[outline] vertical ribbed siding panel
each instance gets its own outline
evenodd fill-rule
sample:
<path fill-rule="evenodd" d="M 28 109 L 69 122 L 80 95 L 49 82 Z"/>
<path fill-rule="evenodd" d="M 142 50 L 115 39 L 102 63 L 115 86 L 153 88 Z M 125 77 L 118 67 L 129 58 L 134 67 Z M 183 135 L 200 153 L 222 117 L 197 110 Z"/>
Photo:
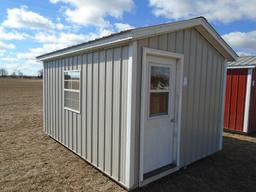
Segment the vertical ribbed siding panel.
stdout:
<path fill-rule="evenodd" d="M 168 34 L 167 45 L 167 49 L 168 51 L 175 52 L 176 48 L 176 32 L 172 32 L 174 33 L 170 33 Z"/>
<path fill-rule="evenodd" d="M 68 138 L 69 142 L 68 146 L 72 151 L 73 149 L 73 122 L 72 122 L 73 120 L 73 116 L 71 111 L 67 110 L 68 120 L 67 118 L 68 122 Z M 69 57 L 71 58 L 68 58 L 68 70 L 72 70 L 72 67 L 73 57 Z"/>
<path fill-rule="evenodd" d="M 59 112 L 59 101 L 60 95 L 58 90 L 59 86 L 60 77 L 59 76 L 59 60 L 56 60 L 55 73 L 55 96 L 54 94 L 55 100 L 55 118 L 56 124 L 55 122 L 56 129 L 55 127 L 56 131 L 56 139 L 57 137 L 59 142 L 60 140 L 60 125 L 59 121 L 60 123 Z"/>
<path fill-rule="evenodd" d="M 211 120 L 209 115 L 209 111 L 211 106 L 212 94 L 211 96 L 212 85 L 211 80 L 212 82 L 213 70 L 213 64 L 212 66 L 213 54 L 214 54 L 212 50 L 208 48 L 208 53 L 207 57 L 208 61 L 207 75 L 206 84 L 206 101 L 205 106 L 204 123 L 204 129 L 206 129 L 205 138 L 206 136 L 206 141 L 205 145 L 204 154 L 208 155 L 209 153 L 210 144 L 209 143 L 209 136 Z"/>
<path fill-rule="evenodd" d="M 223 93 L 222 95 L 223 87 L 224 83 L 222 83 L 224 78 L 222 74 L 224 73 L 223 70 L 223 60 L 221 60 L 221 58 L 218 54 L 217 68 L 218 66 L 217 75 L 218 75 L 216 83 L 216 103 L 217 105 L 215 111 L 215 121 L 214 119 L 215 127 L 215 136 L 214 134 L 215 140 L 214 151 L 216 151 L 219 149 L 220 137 L 219 139 L 220 131 L 219 127 L 220 125 L 221 119 L 221 115 L 218 115 L 222 113 L 221 100 Z"/>
<path fill-rule="evenodd" d="M 81 57 L 83 57 L 82 62 L 82 75 L 81 79 L 82 83 L 81 82 L 81 87 L 82 95 L 81 93 L 82 107 L 81 111 L 82 119 L 82 157 L 86 159 L 87 159 L 87 142 L 86 144 L 87 138 L 87 56 L 86 54 Z"/>
<path fill-rule="evenodd" d="M 82 120 L 81 115 L 80 115 L 82 111 L 82 106 L 84 101 L 85 100 L 81 99 L 80 100 L 80 114 L 75 116 L 77 116 L 77 152 L 80 157 L 82 154 L 82 122 L 81 122 Z M 82 72 L 82 57 L 80 54 L 77 59 L 77 69 L 80 70 L 81 77 L 80 82 L 80 98 L 82 97 L 82 90 L 81 88 L 83 83 L 82 78 L 83 73 Z"/>
<path fill-rule="evenodd" d="M 73 150 L 74 150 L 73 145 L 73 133 L 74 135 L 73 128 L 73 114 L 72 114 L 73 112 L 67 110 L 68 116 L 68 128 L 69 144 L 69 148 Z M 73 69 L 72 65 L 73 61 L 73 57 L 70 57 L 69 60 L 68 66 L 68 70 L 72 70 Z"/>
<path fill-rule="evenodd" d="M 54 61 L 51 62 L 50 71 L 50 90 L 51 88 L 50 95 L 50 106 L 51 108 L 50 113 L 50 117 L 51 121 L 50 119 L 51 124 L 50 131 L 51 129 L 50 134 L 53 138 L 54 137 L 54 133 L 53 126 L 54 122 L 53 111 L 53 104 L 54 106 L 53 99 L 53 91 L 54 93 L 53 85 L 54 73 L 53 75 L 54 69 L 53 71 L 54 67 Z"/>
<path fill-rule="evenodd" d="M 198 129 L 200 130 L 201 136 L 198 150 L 200 155 L 204 157 L 205 156 L 204 151 L 204 145 L 207 141 L 205 136 L 206 130 L 204 126 L 205 105 L 206 95 L 206 87 L 207 71 L 207 45 L 203 40 L 202 43 L 202 59 L 201 68 L 200 87 L 200 93 L 199 97 L 200 103 L 199 110 Z"/>
<path fill-rule="evenodd" d="M 208 148 L 207 153 L 210 154 L 215 150 L 213 150 L 214 146 L 214 142 L 213 144 L 214 138 L 213 139 L 214 135 L 214 112 L 216 104 L 215 103 L 215 95 L 214 97 L 215 91 L 215 82 L 217 73 L 216 72 L 216 66 L 217 68 L 216 62 L 217 62 L 215 53 L 212 49 L 213 56 L 212 57 L 211 67 L 212 65 L 212 76 L 210 82 L 210 89 L 211 87 L 210 94 L 210 106 L 209 106 L 207 115 L 209 116 L 208 133 L 208 137 L 207 135 L 208 140 L 207 145 L 208 143 Z"/>
<path fill-rule="evenodd" d="M 167 42 L 168 38 L 168 34 L 162 34 L 164 35 L 160 35 L 158 41 L 158 48 L 162 50 L 167 51 L 168 49 L 168 40 Z"/>
<path fill-rule="evenodd" d="M 44 94 L 45 98 L 45 122 L 47 125 L 45 128 L 47 133 L 77 154 L 90 162 L 104 172 L 121 183 L 125 184 L 126 155 L 127 109 L 127 82 L 128 60 L 128 46 L 105 50 L 55 60 L 48 63 L 44 68 L 45 77 L 44 82 L 45 86 L 45 90 Z M 64 78 L 63 70 L 81 70 L 81 94 L 80 113 L 73 112 L 64 108 Z"/>
<path fill-rule="evenodd" d="M 72 130 L 71 128 L 73 136 L 72 138 L 73 148 L 73 152 L 74 150 L 77 154 L 77 114 L 73 112 L 71 112 L 72 114 L 72 122 L 73 120 L 72 126 Z M 75 56 L 73 57 L 72 66 L 72 70 L 77 70 L 77 56 Z"/>
<path fill-rule="evenodd" d="M 213 91 L 213 95 L 212 102 L 215 104 L 213 104 L 211 113 L 212 119 L 212 125 L 211 136 L 212 134 L 211 141 L 211 148 L 210 152 L 212 153 L 215 152 L 216 148 L 216 129 L 217 124 L 216 119 L 217 121 L 217 117 L 218 101 L 218 97 L 219 91 L 218 93 L 219 86 L 218 84 L 220 76 L 219 75 L 221 74 L 218 74 L 219 65 L 218 65 L 219 63 L 216 52 L 215 51 L 214 58 L 214 67 L 215 75 L 213 81 L 213 88 L 212 86 Z"/>
<path fill-rule="evenodd" d="M 87 158 L 89 162 L 92 162 L 92 54 L 90 54 L 92 53 L 88 54 L 87 75 Z"/>
<path fill-rule="evenodd" d="M 52 110 L 53 112 L 53 101 L 52 97 L 53 93 L 53 67 L 54 61 L 52 61 L 50 62 L 49 71 L 50 77 L 49 86 L 50 90 L 49 92 L 50 108 L 50 136 L 54 137 L 53 136 L 53 118 L 52 114 L 53 116 Z"/>
<path fill-rule="evenodd" d="M 99 133 L 98 154 L 99 163 L 98 165 L 101 170 L 104 170 L 105 152 L 104 148 L 105 146 L 105 95 L 106 97 L 105 90 L 106 79 L 105 76 L 106 72 L 105 71 L 105 61 L 106 63 L 105 54 L 106 53 L 105 51 L 101 51 L 99 55 L 99 78 L 99 131 L 98 135 Z"/>
<path fill-rule="evenodd" d="M 64 109 L 65 119 L 65 144 L 68 148 L 69 146 L 69 126 L 68 115 L 69 111 L 65 110 Z M 65 60 L 65 70 L 68 70 L 68 66 L 69 60 L 67 57 Z"/>
<path fill-rule="evenodd" d="M 113 58 L 113 50 L 111 49 L 109 50 L 107 50 L 106 57 L 106 99 L 105 120 L 106 118 L 105 127 L 106 125 L 105 132 L 105 171 L 108 173 L 112 174 L 112 93 L 113 85 L 112 87 L 113 69 L 113 62 L 112 64 Z"/>
<path fill-rule="evenodd" d="M 121 127 L 120 134 L 120 140 L 121 138 L 119 151 L 120 153 L 120 181 L 123 183 L 125 183 L 125 169 L 124 169 L 126 165 L 126 147 L 127 129 L 126 131 L 127 125 L 127 97 L 128 91 L 127 93 L 128 87 L 128 83 L 127 85 L 128 77 L 128 52 L 128 47 L 123 47 L 122 50 L 122 62 L 121 81 L 121 97 L 120 104 L 121 108 L 120 110 L 121 118 L 121 122 L 120 129 Z"/>
<path fill-rule="evenodd" d="M 58 139 L 57 131 L 58 131 L 56 124 L 57 124 L 56 117 L 56 70 L 57 72 L 56 67 L 57 63 L 56 59 L 53 64 L 53 69 L 52 67 L 53 73 L 53 79 L 52 83 L 53 89 L 52 96 L 53 104 L 52 108 L 53 106 L 52 110 L 53 116 L 52 114 L 53 118 L 52 116 L 53 120 L 53 137 L 57 139 Z"/>
<path fill-rule="evenodd" d="M 112 176 L 117 179 L 119 178 L 119 157 L 120 137 L 120 89 L 120 82 L 121 62 L 121 49 L 119 48 L 115 48 L 114 50 L 114 54 L 113 73 L 113 114 L 112 118 L 113 118 L 112 122 L 113 120 L 112 145 Z"/>
<path fill-rule="evenodd" d="M 221 115 L 219 112 L 221 107 L 219 94 L 222 94 L 221 86 L 223 82 L 219 82 L 223 76 L 224 59 L 200 33 L 195 29 L 188 29 L 170 33 L 165 36 L 165 34 L 148 38 L 142 39 L 138 41 L 138 70 L 137 90 L 138 94 L 137 101 L 137 108 L 136 131 L 140 126 L 140 102 L 141 76 L 142 54 L 142 47 L 156 48 L 173 52 L 184 53 L 183 77 L 187 77 L 188 81 L 187 86 L 183 86 L 181 128 L 180 154 L 181 166 L 184 166 L 207 155 L 216 152 L 218 149 L 219 135 L 221 129 L 215 121 L 219 120 Z M 139 154 L 139 137 L 136 137 L 136 153 Z M 139 161 L 136 157 L 135 173 L 137 170 Z M 166 47 L 165 41 L 168 43 Z"/>
<path fill-rule="evenodd" d="M 188 142 L 190 147 L 190 150 L 187 154 L 186 159 L 190 162 L 194 160 L 193 158 L 193 154 L 195 154 L 191 152 L 191 150 L 194 152 L 196 151 L 193 151 L 195 148 L 194 143 L 195 131 L 196 131 L 194 126 L 193 125 L 193 118 L 193 114 L 194 90 L 195 80 L 196 74 L 195 76 L 196 70 L 195 72 L 196 62 L 196 58 L 197 40 L 196 33 L 193 29 L 191 32 L 191 43 L 189 55 L 190 55 L 189 59 L 188 74 L 188 83 L 187 87 L 188 91 L 187 98 L 188 104 L 187 102 L 187 107 L 186 111 L 188 115 L 185 117 L 187 117 L 186 122 L 187 122 L 186 127 L 187 128 L 186 131 L 185 136 L 186 134 L 186 142 Z M 190 136 L 190 137 L 188 136 L 189 134 Z"/>
<path fill-rule="evenodd" d="M 184 32 L 182 29 L 181 31 L 177 31 L 176 34 L 175 47 L 176 45 L 175 49 L 177 53 L 183 53 L 184 51 L 184 43 L 183 45 L 184 39 Z"/>
<path fill-rule="evenodd" d="M 51 109 L 51 104 L 50 95 L 51 91 L 50 82 L 51 76 L 50 72 L 50 68 L 51 62 L 50 61 L 46 62 L 48 63 L 47 68 L 47 88 L 48 86 L 47 97 L 48 102 L 47 105 L 47 119 L 48 117 L 47 124 L 47 131 L 48 135 L 50 135 L 51 129 L 51 115 L 50 117 L 51 113 L 50 115 Z"/>
<path fill-rule="evenodd" d="M 92 82 L 93 82 L 92 86 L 93 88 L 92 105 L 93 103 L 92 110 L 93 117 L 92 120 L 92 154 L 92 162 L 94 165 L 98 165 L 98 126 L 98 112 L 99 114 L 98 107 L 98 82 L 99 76 L 98 67 L 99 65 L 98 52 L 95 52 L 93 55 L 93 70 L 92 74 L 93 78 Z"/>
<path fill-rule="evenodd" d="M 189 71 L 189 66 L 184 64 L 190 62 L 190 58 L 191 36 L 191 31 L 192 30 L 188 29 L 184 31 L 184 60 L 183 73 L 183 77 L 188 79 Z M 184 153 L 183 151 L 189 151 L 189 144 L 186 140 L 187 136 L 188 138 L 189 136 L 185 128 L 184 130 L 184 127 L 186 127 L 187 121 L 181 120 L 181 128 L 180 132 L 181 136 L 180 143 L 180 154 L 181 164 L 186 164 L 186 160 L 188 155 L 188 153 Z M 182 91 L 183 91 L 182 96 L 182 115 L 184 118 L 185 119 L 189 115 L 187 111 L 188 101 L 187 95 L 188 93 L 188 86 L 183 86 Z M 176 39 L 172 40 L 176 42 Z"/>
<path fill-rule="evenodd" d="M 46 134 L 47 132 L 47 126 L 46 124 L 48 120 L 47 117 L 47 93 L 48 89 L 47 84 L 47 62 L 44 62 L 43 65 L 44 69 L 43 70 L 43 79 L 44 83 L 43 87 L 44 91 L 43 89 L 44 96 L 43 107 L 44 120 L 43 118 L 43 130 Z"/>
<path fill-rule="evenodd" d="M 158 36 L 154 36 L 150 38 L 148 38 L 149 46 L 151 48 L 157 49 L 158 47 Z"/>
<path fill-rule="evenodd" d="M 64 125 L 64 113 L 63 106 L 64 108 L 63 95 L 63 77 L 64 63 L 64 59 L 61 59 L 61 61 L 59 69 L 59 76 L 60 74 L 59 79 L 60 77 L 59 90 L 60 94 L 59 101 L 59 106 L 60 104 L 59 108 L 60 118 L 61 134 L 61 143 L 63 143 L 65 144 L 64 140 L 65 138 L 64 130 L 65 132 Z"/>
<path fill-rule="evenodd" d="M 202 66 L 202 43 L 201 36 L 197 33 L 196 32 L 197 42 L 196 54 L 195 65 L 196 63 L 195 70 L 195 82 L 193 88 L 194 86 L 194 90 L 193 96 L 194 94 L 193 109 L 193 121 L 194 133 L 194 137 L 198 137 L 198 139 L 194 139 L 193 145 L 195 153 L 193 153 L 192 158 L 194 160 L 201 156 L 200 151 L 200 147 L 202 143 L 202 132 L 199 126 L 200 117 L 199 114 L 199 108 L 201 104 L 200 95 L 201 89 L 202 87 L 201 82 L 202 70 L 201 72 Z"/>
<path fill-rule="evenodd" d="M 47 71 L 47 75 L 48 79 L 47 82 L 48 86 L 46 87 L 48 87 L 47 96 L 48 99 L 46 100 L 48 100 L 47 107 L 48 105 L 47 110 L 48 110 L 47 113 L 48 119 L 47 126 L 48 124 L 47 131 L 47 132 L 50 136 L 51 134 L 51 96 L 50 98 L 51 90 L 51 85 L 50 87 L 51 83 L 50 84 L 51 80 L 51 74 L 50 72 L 51 62 L 48 62 Z"/>

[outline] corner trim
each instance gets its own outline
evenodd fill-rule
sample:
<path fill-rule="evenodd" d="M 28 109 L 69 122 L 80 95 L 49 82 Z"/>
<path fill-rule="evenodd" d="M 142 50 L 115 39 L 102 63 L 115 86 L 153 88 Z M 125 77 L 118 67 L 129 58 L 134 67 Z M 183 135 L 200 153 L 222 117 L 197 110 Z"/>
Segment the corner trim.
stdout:
<path fill-rule="evenodd" d="M 136 73 L 137 49 L 137 41 L 133 41 L 129 46 L 129 50 L 128 71 L 128 77 L 127 96 L 127 131 L 126 152 L 126 160 L 125 183 L 129 190 L 130 189 L 135 186 L 134 185 L 134 159 L 135 147 L 134 143 L 135 139 L 135 124 L 136 96 L 136 79 L 137 71 Z"/>
<path fill-rule="evenodd" d="M 248 127 L 249 119 L 250 103 L 251 92 L 252 78 L 252 69 L 248 69 L 247 82 L 246 91 L 245 108 L 244 117 L 243 132 L 248 133 Z"/>

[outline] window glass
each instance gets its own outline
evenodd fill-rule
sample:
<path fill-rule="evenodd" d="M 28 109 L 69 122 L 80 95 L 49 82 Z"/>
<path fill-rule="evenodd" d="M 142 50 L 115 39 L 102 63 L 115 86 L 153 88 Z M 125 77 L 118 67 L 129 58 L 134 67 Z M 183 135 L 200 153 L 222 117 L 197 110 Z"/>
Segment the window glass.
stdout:
<path fill-rule="evenodd" d="M 151 69 L 151 89 L 157 90 L 161 89 L 159 90 L 169 89 L 169 68 L 165 67 L 152 66 Z"/>
<path fill-rule="evenodd" d="M 78 112 L 80 111 L 80 71 L 65 71 L 64 74 L 64 107 Z"/>
<path fill-rule="evenodd" d="M 79 111 L 79 103 L 80 99 L 79 97 L 80 93 L 78 92 L 76 92 L 64 91 L 64 106 L 67 108 L 72 109 L 76 111 Z"/>
<path fill-rule="evenodd" d="M 70 72 L 64 72 L 64 79 L 67 80 L 71 80 L 71 77 Z"/>
<path fill-rule="evenodd" d="M 170 70 L 168 67 L 156 66 L 151 66 L 150 88 L 150 101 L 149 113 L 150 117 L 163 115 L 167 115 L 168 113 L 169 99 L 169 78 Z"/>
<path fill-rule="evenodd" d="M 78 81 L 72 81 L 72 89 L 77 90 L 81 89 L 80 88 L 80 82 Z"/>
<path fill-rule="evenodd" d="M 162 93 L 151 93 L 150 96 L 150 116 L 166 115 L 168 114 L 168 100 L 169 94 L 168 92 L 164 92 Z"/>
<path fill-rule="evenodd" d="M 67 89 L 72 89 L 72 81 L 64 81 L 64 88 Z"/>
<path fill-rule="evenodd" d="M 71 74 L 71 79 L 74 80 L 80 80 L 80 72 L 78 71 L 73 71 Z"/>

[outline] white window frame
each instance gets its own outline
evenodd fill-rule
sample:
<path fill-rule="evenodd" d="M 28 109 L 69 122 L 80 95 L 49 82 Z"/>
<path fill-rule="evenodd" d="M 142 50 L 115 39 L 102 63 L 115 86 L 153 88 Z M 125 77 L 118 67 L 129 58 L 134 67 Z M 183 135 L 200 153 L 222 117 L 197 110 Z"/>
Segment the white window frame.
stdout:
<path fill-rule="evenodd" d="M 82 88 L 81 83 L 81 70 L 64 70 L 63 73 L 63 106 L 64 110 L 73 111 L 71 112 L 79 113 L 80 115 L 81 107 L 81 86 Z M 65 89 L 65 72 L 78 72 L 80 73 L 79 86 L 79 90 L 71 89 Z M 79 93 L 79 110 L 77 110 L 67 107 L 65 107 L 65 91 L 70 92 L 74 92 Z"/>

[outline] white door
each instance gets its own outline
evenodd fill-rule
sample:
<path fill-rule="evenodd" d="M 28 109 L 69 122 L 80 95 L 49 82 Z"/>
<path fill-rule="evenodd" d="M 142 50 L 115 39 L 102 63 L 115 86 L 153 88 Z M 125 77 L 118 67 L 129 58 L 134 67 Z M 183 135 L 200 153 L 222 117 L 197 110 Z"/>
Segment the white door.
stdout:
<path fill-rule="evenodd" d="M 144 64 L 144 80 L 143 78 L 144 87 L 142 100 L 144 109 L 144 123 L 143 160 L 143 180 L 154 175 L 167 170 L 175 166 L 176 156 L 174 154 L 176 151 L 174 142 L 175 110 L 175 98 L 176 64 L 177 60 L 175 58 L 147 55 Z"/>

